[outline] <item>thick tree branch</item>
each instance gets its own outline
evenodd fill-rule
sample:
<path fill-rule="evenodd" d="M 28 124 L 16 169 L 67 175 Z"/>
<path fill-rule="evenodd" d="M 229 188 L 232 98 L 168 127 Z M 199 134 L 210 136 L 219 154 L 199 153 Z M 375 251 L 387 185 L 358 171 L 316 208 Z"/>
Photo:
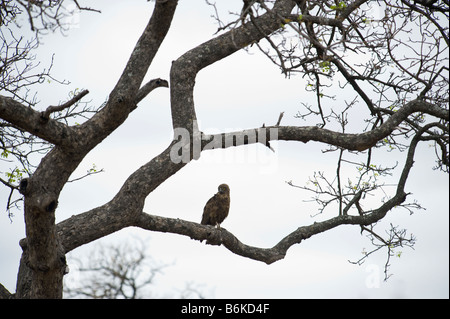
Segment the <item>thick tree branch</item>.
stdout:
<path fill-rule="evenodd" d="M 110 94 L 105 107 L 89 120 L 76 128 L 84 138 L 82 139 L 90 146 L 85 149 L 90 149 L 98 144 L 126 120 L 129 114 L 137 107 L 137 103 L 141 100 L 152 90 L 157 87 L 166 86 L 163 79 L 157 85 L 157 81 L 148 83 L 141 88 L 142 82 L 154 57 L 156 54 L 170 27 L 177 4 L 178 0 L 169 0 L 164 2 L 156 2 L 154 11 L 150 20 L 133 50 L 125 68 L 115 87 Z"/>
<path fill-rule="evenodd" d="M 76 143 L 77 138 L 72 129 L 64 124 L 51 119 L 44 121 L 43 120 L 40 112 L 36 111 L 29 107 L 25 106 L 11 98 L 2 96 L 0 96 L 0 118 L 1 118 L 15 126 L 55 145 L 64 146 L 70 146 Z"/>
<path fill-rule="evenodd" d="M 202 69 L 261 39 L 268 37 L 282 28 L 296 3 L 289 0 L 276 0 L 271 10 L 259 1 L 266 13 L 252 18 L 249 22 L 200 45 L 189 51 L 173 62 L 170 75 L 171 110 L 174 131 L 180 129 L 189 132 L 180 141 L 175 140 L 160 154 L 131 174 L 116 195 L 108 203 L 72 217 L 55 226 L 55 214 L 60 192 L 73 172 L 88 153 L 123 123 L 141 100 L 157 87 L 169 85 L 166 80 L 156 79 L 142 85 L 149 67 L 169 29 L 178 0 L 156 1 L 153 14 L 131 55 L 105 106 L 89 120 L 79 126 L 69 127 L 48 118 L 50 113 L 75 104 L 74 99 L 59 107 L 50 107 L 41 114 L 9 98 L 0 96 L 0 116 L 14 126 L 56 145 L 42 160 L 37 170 L 27 181 L 27 186 L 24 190 L 25 205 L 26 238 L 20 242 L 23 250 L 16 293 L 18 297 L 60 297 L 65 261 L 64 254 L 80 246 L 127 227 L 139 227 L 147 230 L 179 234 L 214 245 L 223 245 L 233 253 L 269 264 L 284 258 L 289 248 L 310 237 L 341 225 L 370 225 L 380 220 L 394 207 L 402 204 L 406 198 L 405 186 L 412 167 L 415 149 L 418 142 L 427 139 L 443 140 L 444 136 L 431 133 L 433 125 L 448 133 L 448 128 L 438 123 L 412 126 L 408 132 L 414 133 L 395 194 L 376 209 L 366 212 L 358 207 L 358 215 L 348 215 L 350 205 L 358 205 L 362 193 L 357 193 L 344 209 L 345 214 L 320 222 L 298 228 L 270 248 L 253 247 L 241 243 L 231 232 L 183 220 L 150 215 L 143 212 L 145 200 L 150 193 L 204 150 L 262 142 L 267 147 L 270 140 L 301 141 L 315 141 L 353 151 L 361 151 L 369 149 L 394 132 L 403 121 L 417 123 L 421 122 L 408 116 L 419 111 L 448 122 L 449 111 L 426 102 L 437 100 L 423 98 L 411 101 L 386 116 L 384 110 L 375 106 L 365 91 L 356 84 L 357 77 L 351 75 L 352 67 L 337 57 L 333 58 L 325 53 L 327 49 L 333 53 L 331 44 L 338 28 L 342 30 L 346 18 L 354 29 L 359 25 L 348 17 L 364 0 L 357 0 L 336 11 L 336 18 L 328 18 L 328 8 L 324 17 L 312 17 L 305 10 L 304 19 L 308 33 L 305 38 L 312 47 L 304 46 L 307 53 L 315 48 L 318 56 L 302 59 L 300 65 L 305 66 L 305 73 L 312 72 L 318 77 L 317 64 L 309 71 L 305 64 L 331 61 L 368 105 L 372 114 L 379 115 L 372 130 L 356 134 L 341 133 L 317 127 L 280 126 L 281 116 L 275 126 L 207 136 L 198 130 L 193 94 L 196 76 Z M 320 34 L 319 30 L 326 25 L 332 27 L 329 33 Z M 189 156 L 180 161 L 177 154 L 189 151 Z M 316 11 L 321 12 L 321 6 L 313 2 Z M 324 38 L 329 38 L 328 45 L 320 44 Z M 317 79 L 317 96 L 320 97 L 320 85 Z M 370 70 L 368 81 L 375 80 Z M 303 10 L 306 2 L 302 1 L 298 4 Z M 351 43 L 342 37 L 343 45 Z M 272 41 L 273 48 L 278 49 L 276 42 Z"/>
<path fill-rule="evenodd" d="M 444 120 L 448 119 L 449 111 L 420 100 L 413 100 L 398 111 L 394 113 L 380 126 L 370 131 L 357 134 L 342 133 L 333 131 L 315 126 L 300 127 L 292 126 L 271 126 L 253 129 L 249 129 L 241 131 L 202 136 L 202 149 L 206 149 L 225 148 L 233 146 L 245 145 L 260 142 L 264 144 L 272 140 L 297 141 L 306 143 L 310 141 L 316 141 L 354 151 L 363 151 L 372 147 L 378 142 L 391 134 L 397 127 L 402 122 L 415 112 L 423 112 L 437 117 Z M 275 130 L 277 134 L 272 134 Z"/>
<path fill-rule="evenodd" d="M 11 294 L 1 283 L 0 286 L 0 299 L 9 299 L 13 298 L 13 294 Z"/>
<path fill-rule="evenodd" d="M 223 245 L 232 252 L 238 255 L 270 264 L 284 258 L 288 249 L 293 245 L 299 243 L 303 240 L 341 225 L 369 225 L 383 218 L 389 210 L 403 202 L 407 195 L 401 192 L 377 209 L 363 216 L 342 215 L 323 222 L 316 222 L 310 225 L 300 227 L 285 237 L 281 241 L 271 248 L 259 248 L 243 244 L 230 232 L 223 228 L 219 229 L 184 220 L 152 215 L 142 212 L 135 218 L 126 220 L 127 210 L 113 212 L 105 207 L 101 209 L 75 216 L 59 224 L 58 227 L 66 252 L 82 245 L 126 227 L 133 226 L 152 231 L 165 232 L 187 236 L 196 240 L 206 240 L 206 244 L 217 245 Z M 93 237 L 85 236 L 88 231 Z M 91 229 L 83 227 L 91 224 Z M 82 229 L 82 234 L 77 233 Z M 117 223 L 120 218 L 121 222 Z"/>
<path fill-rule="evenodd" d="M 294 2 L 287 0 L 278 0 L 271 11 L 253 20 L 258 24 L 257 28 L 254 23 L 247 23 L 238 28 L 229 31 L 211 40 L 206 42 L 187 52 L 178 59 L 173 62 L 170 75 L 171 103 L 173 128 L 187 128 L 192 134 L 197 128 L 195 127 L 196 115 L 194 104 L 193 93 L 197 73 L 204 68 L 267 36 L 280 28 L 281 22 L 280 16 L 288 15 L 294 6 Z"/>
<path fill-rule="evenodd" d="M 134 101 L 135 98 L 149 67 L 168 31 L 178 2 L 177 0 L 170 0 L 166 1 L 157 1 L 151 18 L 146 28 L 142 34 L 135 47 L 119 80 L 110 95 L 110 100 L 120 99 Z"/>
<path fill-rule="evenodd" d="M 289 248 L 295 244 L 300 244 L 303 240 L 341 225 L 369 225 L 374 223 L 381 219 L 394 207 L 400 204 L 406 199 L 406 194 L 400 188 L 396 195 L 379 208 L 367 214 L 360 216 L 343 215 L 321 222 L 316 222 L 310 225 L 300 227 L 296 230 L 285 237 L 281 241 L 271 248 L 261 248 L 249 246 L 242 243 L 231 233 L 223 228 L 217 228 L 183 220 L 156 216 L 142 213 L 133 226 L 153 231 L 166 232 L 184 235 L 196 240 L 207 240 L 206 244 L 217 245 L 223 245 L 232 252 L 238 255 L 270 264 L 284 258 Z"/>

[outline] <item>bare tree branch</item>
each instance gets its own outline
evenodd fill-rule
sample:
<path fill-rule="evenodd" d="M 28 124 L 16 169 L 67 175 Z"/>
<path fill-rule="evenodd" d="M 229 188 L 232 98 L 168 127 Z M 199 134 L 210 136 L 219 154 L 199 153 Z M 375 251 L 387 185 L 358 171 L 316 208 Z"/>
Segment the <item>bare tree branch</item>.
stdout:
<path fill-rule="evenodd" d="M 83 90 L 83 91 L 79 93 L 70 100 L 58 106 L 49 106 L 46 110 L 41 113 L 41 116 L 44 121 L 48 121 L 50 114 L 55 112 L 59 112 L 65 109 L 70 107 L 74 104 L 81 100 L 84 96 L 88 94 L 90 92 L 87 90 Z"/>
<path fill-rule="evenodd" d="M 13 99 L 8 97 L 0 96 L 0 117 L 12 124 L 55 145 L 68 146 L 73 145 L 76 138 L 72 128 L 53 120 L 43 121 L 41 117 L 41 113 L 21 104 Z"/>
<path fill-rule="evenodd" d="M 136 99 L 136 103 L 140 102 L 143 99 L 151 92 L 155 89 L 159 87 L 167 87 L 169 86 L 167 81 L 162 79 L 153 79 L 140 88 L 137 94 Z"/>

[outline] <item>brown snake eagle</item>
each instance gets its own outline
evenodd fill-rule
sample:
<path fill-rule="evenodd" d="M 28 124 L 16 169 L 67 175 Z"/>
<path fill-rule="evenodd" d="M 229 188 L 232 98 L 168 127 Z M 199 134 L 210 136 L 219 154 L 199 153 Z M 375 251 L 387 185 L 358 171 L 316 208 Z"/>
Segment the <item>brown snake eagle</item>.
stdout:
<path fill-rule="evenodd" d="M 209 225 L 216 226 L 220 229 L 220 223 L 228 216 L 230 204 L 230 187 L 226 184 L 221 184 L 218 188 L 218 192 L 211 198 L 209 199 L 204 208 L 203 214 L 201 222 L 202 225 Z"/>

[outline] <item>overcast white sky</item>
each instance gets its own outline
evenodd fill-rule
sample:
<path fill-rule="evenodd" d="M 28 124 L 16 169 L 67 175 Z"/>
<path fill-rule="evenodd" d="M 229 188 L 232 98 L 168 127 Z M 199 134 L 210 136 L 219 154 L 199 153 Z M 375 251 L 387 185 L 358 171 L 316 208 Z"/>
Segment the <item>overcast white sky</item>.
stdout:
<path fill-rule="evenodd" d="M 406 228 L 418 238 L 415 250 L 403 248 L 401 258 L 392 258 L 390 271 L 394 274 L 387 282 L 383 282 L 384 251 L 370 258 L 360 267 L 347 262 L 361 258 L 363 249 L 370 250 L 370 243 L 357 227 L 345 226 L 313 237 L 290 249 L 285 259 L 269 265 L 235 255 L 223 247 L 209 246 L 182 236 L 148 232 L 134 228 L 126 229 L 74 251 L 73 256 L 82 257 L 99 243 L 115 243 L 132 239 L 137 236 L 149 239 L 148 253 L 163 263 L 174 263 L 155 281 L 154 296 L 175 295 L 188 281 L 200 285 L 207 296 L 217 298 L 449 298 L 448 176 L 433 170 L 433 150 L 422 144 L 406 188 L 426 209 L 411 215 L 405 210 L 392 211 L 379 226 L 380 231 L 391 223 Z M 192 162 L 148 196 L 145 209 L 148 213 L 200 222 L 204 204 L 217 190 L 218 184 L 227 183 L 231 189 L 231 207 L 229 216 L 222 225 L 246 244 L 262 247 L 271 247 L 296 228 L 333 215 L 310 216 L 318 212 L 315 204 L 303 201 L 310 199 L 310 195 L 287 185 L 286 181 L 304 184 L 315 171 L 324 171 L 333 176 L 338 153 L 321 153 L 327 147 L 316 143 L 274 142 L 275 154 L 260 145 L 204 152 L 199 160 Z M 90 93 L 85 99 L 97 105 L 105 100 L 120 74 L 133 47 L 151 15 L 153 4 L 146 1 L 103 1 L 94 2 L 103 13 L 84 13 L 76 19 L 76 28 L 71 29 L 67 38 L 57 34 L 46 37 L 37 57 L 45 67 L 50 61 L 50 53 L 55 53 L 53 76 L 71 81 L 71 85 L 45 84 L 40 90 L 41 108 L 67 98 L 68 91 L 78 88 L 89 89 Z M 196 80 L 195 101 L 200 127 L 206 134 L 275 124 L 281 111 L 285 112 L 282 125 L 306 125 L 293 117 L 301 108 L 301 102 L 315 103 L 314 96 L 304 93 L 305 84 L 300 77 L 288 80 L 256 50 L 240 52 L 200 72 Z M 169 89 L 161 88 L 150 94 L 130 116 L 125 124 L 88 155 L 74 174 L 74 178 L 82 175 L 94 164 L 106 172 L 67 185 L 61 195 L 57 212 L 57 222 L 109 201 L 132 172 L 165 149 L 171 138 Z M 148 79 L 159 77 L 168 79 L 171 62 L 188 50 L 210 38 L 217 28 L 210 16 L 214 12 L 202 0 L 180 1 L 170 31 L 148 74 Z M 23 216 L 17 212 L 11 224 L 5 213 L 0 216 L 0 282 L 14 292 L 20 254 L 19 241 L 24 235 Z M 393 152 L 386 156 L 379 155 L 380 164 L 403 162 L 405 155 Z M 228 1 L 231 10 L 240 11 L 241 1 Z M 78 273 L 74 269 L 66 278 L 76 280 Z M 1 188 L 2 203 L 8 194 Z"/>

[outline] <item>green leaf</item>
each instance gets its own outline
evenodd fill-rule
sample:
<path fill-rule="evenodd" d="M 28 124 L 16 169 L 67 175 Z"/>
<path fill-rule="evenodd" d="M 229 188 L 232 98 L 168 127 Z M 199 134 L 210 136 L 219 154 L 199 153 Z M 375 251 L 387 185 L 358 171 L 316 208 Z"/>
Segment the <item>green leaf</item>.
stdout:
<path fill-rule="evenodd" d="M 341 1 L 337 4 L 339 5 L 332 5 L 329 7 L 333 10 L 342 10 L 346 8 L 347 6 L 344 1 Z"/>
<path fill-rule="evenodd" d="M 2 158 L 8 158 L 8 157 L 10 153 L 10 151 L 9 151 L 5 149 L 4 149 L 2 153 L 0 155 Z"/>

